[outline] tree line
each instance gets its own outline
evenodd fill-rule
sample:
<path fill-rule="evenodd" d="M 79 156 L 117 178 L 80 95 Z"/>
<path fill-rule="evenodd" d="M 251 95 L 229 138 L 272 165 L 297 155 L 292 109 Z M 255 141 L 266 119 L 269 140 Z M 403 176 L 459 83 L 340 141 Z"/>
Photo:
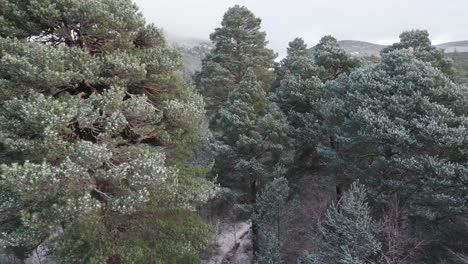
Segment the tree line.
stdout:
<path fill-rule="evenodd" d="M 303 39 L 297 38 L 289 43 L 286 57 L 277 62 L 275 52 L 267 47 L 266 33 L 261 30 L 261 20 L 245 7 L 235 5 L 225 13 L 220 26 L 209 37 L 215 46 L 202 62 L 202 69 L 193 75 L 193 83 L 187 83 L 176 72 L 181 66 L 180 55 L 167 45 L 161 31 L 154 25 L 147 23 L 132 0 L 97 0 L 75 1 L 37 0 L 19 1 L 5 0 L 0 4 L 0 246 L 23 261 L 40 245 L 47 245 L 48 251 L 58 263 L 199 263 L 201 251 L 208 245 L 213 232 L 200 213 L 199 208 L 217 205 L 219 217 L 226 217 L 227 211 L 251 220 L 252 248 L 255 263 L 270 264 L 285 263 L 283 247 L 294 205 L 294 196 L 301 188 L 299 179 L 315 180 L 325 177 L 334 193 L 318 221 L 311 222 L 314 245 L 298 257 L 298 263 L 463 263 L 467 262 L 468 180 L 468 87 L 458 84 L 452 61 L 432 45 L 427 30 L 412 30 L 401 33 L 399 42 L 385 48 L 378 59 L 372 62 L 355 58 L 345 52 L 333 36 L 324 36 L 311 54 Z"/>

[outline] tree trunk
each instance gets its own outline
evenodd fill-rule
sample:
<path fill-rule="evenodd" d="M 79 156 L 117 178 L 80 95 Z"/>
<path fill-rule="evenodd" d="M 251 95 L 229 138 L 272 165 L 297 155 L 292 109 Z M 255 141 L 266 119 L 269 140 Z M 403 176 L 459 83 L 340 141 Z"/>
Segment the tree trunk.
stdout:
<path fill-rule="evenodd" d="M 335 181 L 336 199 L 337 204 L 339 207 L 339 203 L 341 199 L 343 193 L 343 189 L 339 182 L 338 175 L 338 174 L 335 167 L 334 172 Z M 336 151 L 337 151 L 337 140 L 335 136 L 336 135 L 330 135 L 329 138 L 330 147 Z"/>
<path fill-rule="evenodd" d="M 255 218 L 255 216 L 257 213 L 256 208 L 257 186 L 257 181 L 252 179 L 251 184 L 251 203 L 254 208 L 254 217 L 252 217 L 252 246 L 254 263 L 256 259 L 259 251 L 259 235 L 258 224 Z"/>

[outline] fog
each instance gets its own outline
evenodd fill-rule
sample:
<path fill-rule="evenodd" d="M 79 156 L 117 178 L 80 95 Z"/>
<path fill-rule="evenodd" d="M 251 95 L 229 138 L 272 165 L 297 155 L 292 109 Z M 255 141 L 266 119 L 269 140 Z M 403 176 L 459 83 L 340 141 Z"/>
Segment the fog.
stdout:
<path fill-rule="evenodd" d="M 245 0 L 239 1 L 217 0 L 135 0 L 149 22 L 153 22 L 170 35 L 187 38 L 207 39 L 214 28 L 219 26 L 224 12 L 231 6 L 237 4 L 246 6 L 262 19 L 262 29 L 268 33 L 269 46 L 282 55 L 289 41 L 298 36 L 304 38 L 309 45 L 314 45 L 324 34 L 331 34 L 341 40 L 347 39 L 360 40 L 383 44 L 389 44 L 397 40 L 400 32 L 410 29 L 428 29 L 434 44 L 438 44 L 451 41 L 468 39 L 468 31 L 466 27 L 468 23 L 468 0 L 450 0 L 446 1 L 434 0 L 292 0 L 288 1 L 274 0 Z"/>

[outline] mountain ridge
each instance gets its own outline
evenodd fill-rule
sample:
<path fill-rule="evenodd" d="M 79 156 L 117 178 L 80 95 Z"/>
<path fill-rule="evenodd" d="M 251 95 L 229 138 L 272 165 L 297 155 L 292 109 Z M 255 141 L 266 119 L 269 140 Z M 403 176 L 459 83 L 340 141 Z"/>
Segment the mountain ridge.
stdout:
<path fill-rule="evenodd" d="M 382 45 L 364 41 L 356 40 L 340 40 L 338 42 L 341 47 L 349 53 L 354 56 L 358 57 L 379 56 L 382 49 L 389 45 Z M 463 40 L 459 41 L 448 42 L 440 44 L 434 45 L 436 47 L 442 49 L 447 53 L 462 52 L 468 52 L 468 40 Z M 315 46 L 309 49 L 310 54 L 313 55 L 315 50 Z"/>
<path fill-rule="evenodd" d="M 341 47 L 345 49 L 349 53 L 355 56 L 361 57 L 368 56 L 379 56 L 381 50 L 389 45 L 385 45 L 359 40 L 346 39 L 338 41 Z M 185 37 L 179 36 L 164 32 L 169 44 L 170 45 L 179 49 L 189 50 L 193 48 L 199 47 L 205 51 L 213 48 L 213 44 L 207 39 L 189 37 Z M 457 41 L 452 41 L 434 45 L 435 46 L 446 51 L 447 53 L 460 52 L 468 52 L 468 40 L 459 40 Z M 315 49 L 315 45 L 310 49 L 310 53 L 313 54 Z"/>

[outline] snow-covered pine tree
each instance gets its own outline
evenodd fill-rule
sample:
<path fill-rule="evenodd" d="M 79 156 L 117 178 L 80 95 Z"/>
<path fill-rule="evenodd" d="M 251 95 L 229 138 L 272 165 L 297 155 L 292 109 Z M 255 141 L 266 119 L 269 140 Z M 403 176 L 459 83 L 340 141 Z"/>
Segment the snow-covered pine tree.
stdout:
<path fill-rule="evenodd" d="M 193 147 L 207 140 L 201 123 L 204 118 L 203 99 L 178 78 L 174 71 L 180 66 L 179 54 L 167 47 L 159 30 L 152 25 L 147 25 L 131 0 L 101 0 L 67 1 L 47 0 L 13 1 L 6 0 L 0 2 L 0 147 L 6 155 L 1 155 L 0 184 L 0 244 L 25 257 L 32 249 L 45 242 L 57 261 L 64 263 L 143 263 L 150 259 L 163 262 L 196 262 L 199 250 L 208 242 L 209 229 L 195 213 L 195 208 L 213 195 L 213 185 L 197 176 L 198 168 L 187 163 Z"/>
<path fill-rule="evenodd" d="M 455 236 L 459 234 L 448 232 L 459 219 L 467 219 L 467 193 L 468 158 L 467 154 L 468 126 L 468 88 L 454 84 L 443 72 L 426 62 L 421 60 L 411 51 L 399 49 L 382 53 L 381 63 L 366 66 L 354 71 L 348 76 L 344 75 L 327 85 L 329 96 L 321 111 L 329 133 L 336 135 L 336 144 L 332 149 L 329 145 L 320 147 L 321 155 L 329 157 L 341 184 L 344 185 L 358 178 L 369 185 L 372 200 L 386 207 L 390 197 L 397 197 L 406 215 L 410 220 L 416 236 L 430 239 L 437 248 L 444 237 L 444 246 L 463 250 L 461 246 L 446 236 Z M 434 258 L 430 261 L 438 261 Z"/>
<path fill-rule="evenodd" d="M 372 218 L 370 208 L 367 202 L 367 191 L 364 185 L 354 182 L 349 189 L 342 197 L 338 204 L 333 204 L 326 212 L 324 221 L 319 224 L 319 233 L 316 239 L 317 248 L 314 252 L 306 254 L 302 263 L 307 264 L 359 264 L 386 263 L 381 261 L 382 244 L 379 240 L 379 234 L 381 231 L 382 223 Z"/>
<path fill-rule="evenodd" d="M 410 52 L 419 59 L 426 62 L 430 63 L 434 67 L 440 70 L 445 74 L 451 78 L 454 78 L 455 74 L 455 70 L 453 66 L 453 61 L 443 53 L 445 51 L 436 47 L 432 46 L 428 31 L 426 30 L 409 30 L 411 31 L 406 31 L 400 34 L 400 42 L 395 43 L 385 48 L 382 52 L 385 53 L 390 52 L 396 50 L 400 50 L 404 49 Z"/>

